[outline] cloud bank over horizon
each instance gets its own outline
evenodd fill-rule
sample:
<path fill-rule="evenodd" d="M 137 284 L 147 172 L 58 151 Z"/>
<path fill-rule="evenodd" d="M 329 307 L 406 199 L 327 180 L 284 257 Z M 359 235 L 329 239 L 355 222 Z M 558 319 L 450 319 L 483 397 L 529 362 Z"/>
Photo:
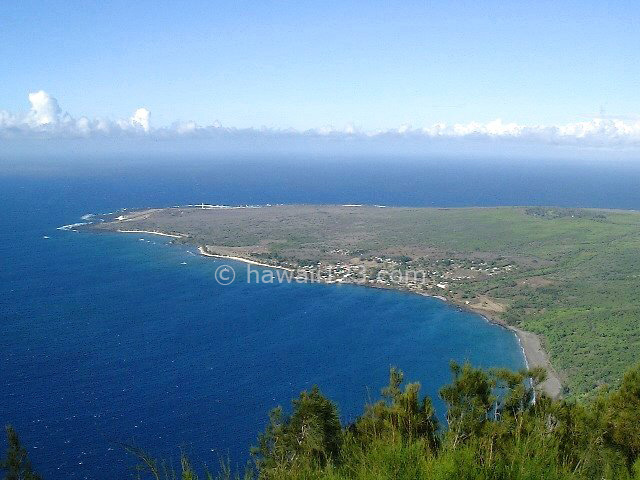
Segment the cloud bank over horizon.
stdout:
<path fill-rule="evenodd" d="M 77 118 L 62 110 L 56 99 L 45 91 L 40 90 L 29 94 L 30 109 L 25 113 L 16 113 L 0 110 L 0 141 L 39 139 L 147 138 L 152 140 L 202 138 L 233 140 L 234 137 L 297 138 L 328 138 L 336 140 L 401 139 L 427 142 L 442 139 L 451 141 L 468 139 L 475 140 L 496 140 L 529 144 L 570 146 L 592 148 L 636 149 L 640 146 L 640 119 L 598 118 L 561 125 L 523 125 L 495 120 L 485 123 L 477 122 L 448 124 L 440 123 L 425 127 L 402 126 L 385 130 L 365 131 L 350 125 L 340 128 L 329 126 L 306 130 L 267 128 L 243 128 L 226 127 L 217 122 L 203 126 L 191 121 L 174 123 L 168 126 L 152 127 L 151 122 L 151 112 L 143 107 L 136 109 L 130 118 L 116 120 L 83 116 Z"/>

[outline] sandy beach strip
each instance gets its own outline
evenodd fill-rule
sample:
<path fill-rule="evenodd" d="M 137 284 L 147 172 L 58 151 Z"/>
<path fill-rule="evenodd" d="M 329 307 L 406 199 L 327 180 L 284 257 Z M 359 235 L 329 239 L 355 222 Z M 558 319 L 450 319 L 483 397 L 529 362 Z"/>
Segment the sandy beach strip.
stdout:
<path fill-rule="evenodd" d="M 217 258 L 230 260 L 242 262 L 248 264 L 259 266 L 267 268 L 278 269 L 294 272 L 295 270 L 291 268 L 280 266 L 268 264 L 256 261 L 242 257 L 222 255 L 213 254 L 208 252 L 203 246 L 199 246 L 198 249 L 199 253 L 204 256 Z"/>
<path fill-rule="evenodd" d="M 186 235 L 176 234 L 170 234 L 162 232 L 155 231 L 137 230 L 120 230 L 120 229 L 116 231 L 119 233 L 127 233 L 146 234 L 150 234 L 168 237 L 175 238 L 182 238 Z"/>
<path fill-rule="evenodd" d="M 543 367 L 547 373 L 547 379 L 540 384 L 540 388 L 544 391 L 552 398 L 558 398 L 564 390 L 558 374 L 553 367 L 546 351 L 542 346 L 540 337 L 535 333 L 527 331 L 511 326 L 506 327 L 514 332 L 518 338 L 523 351 L 529 369 L 536 367 Z"/>
<path fill-rule="evenodd" d="M 461 307 L 469 310 L 482 316 L 489 322 L 503 327 L 511 331 L 516 335 L 524 356 L 527 369 L 531 369 L 535 367 L 543 367 L 547 373 L 547 379 L 538 386 L 547 394 L 552 398 L 557 398 L 561 396 L 563 389 L 562 383 L 558 374 L 552 365 L 547 352 L 542 345 L 540 336 L 536 334 L 508 324 L 502 320 L 486 313 L 480 310 L 476 310 L 466 305 L 465 306 L 459 305 Z"/>

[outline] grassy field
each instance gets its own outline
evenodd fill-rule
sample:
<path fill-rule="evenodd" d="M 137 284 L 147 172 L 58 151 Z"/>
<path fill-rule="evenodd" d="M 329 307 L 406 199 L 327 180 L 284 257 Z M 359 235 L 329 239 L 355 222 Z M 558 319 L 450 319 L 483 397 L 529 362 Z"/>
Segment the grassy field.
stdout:
<path fill-rule="evenodd" d="M 547 208 L 474 208 L 452 209 L 315 206 L 277 206 L 252 209 L 215 209 L 173 208 L 129 213 L 124 220 L 99 224 L 100 229 L 139 229 L 185 234 L 183 241 L 219 248 L 221 253 L 238 255 L 295 267 L 311 263 L 356 263 L 382 257 L 405 269 L 421 267 L 438 271 L 441 278 L 447 279 L 447 288 L 437 292 L 462 305 L 476 306 L 513 325 L 540 334 L 555 366 L 571 395 L 585 395 L 601 384 L 617 385 L 625 369 L 640 358 L 640 214 L 633 212 Z M 497 274 L 487 274 L 493 267 Z"/>

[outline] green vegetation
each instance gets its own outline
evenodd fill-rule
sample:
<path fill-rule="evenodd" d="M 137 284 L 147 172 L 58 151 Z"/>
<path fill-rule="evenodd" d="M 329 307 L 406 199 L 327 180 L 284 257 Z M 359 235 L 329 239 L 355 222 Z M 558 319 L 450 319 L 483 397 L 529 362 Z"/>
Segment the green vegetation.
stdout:
<path fill-rule="evenodd" d="M 352 424 L 342 427 L 336 406 L 315 387 L 309 392 L 303 392 L 293 402 L 291 414 L 286 416 L 280 407 L 271 412 L 268 425 L 258 439 L 258 446 L 252 450 L 256 468 L 248 468 L 242 477 L 246 480 L 345 480 L 349 479 L 510 480 L 640 480 L 640 364 L 627 372 L 617 390 L 599 391 L 597 396 L 583 403 L 549 399 L 536 389 L 546 374 L 540 369 L 518 372 L 503 370 L 483 371 L 470 366 L 451 363 L 453 382 L 442 388 L 440 394 L 447 407 L 446 424 L 440 426 L 429 398 L 419 396 L 420 384 L 413 383 L 403 386 L 403 373 L 391 368 L 389 385 L 382 391 L 382 399 L 366 407 L 363 415 Z M 182 455 L 178 470 L 173 469 L 137 449 L 129 448 L 139 461 L 134 474 L 136 478 L 195 480 L 199 478 L 229 480 L 236 477 L 224 462 L 216 477 L 206 471 L 199 475 L 186 456 Z M 7 480 L 33 480 L 39 478 L 31 472 L 26 455 L 13 430 L 9 429 L 9 459 L 1 464 L 8 472 Z"/>
<path fill-rule="evenodd" d="M 0 471 L 6 471 L 5 480 L 40 480 L 41 477 L 34 472 L 28 458 L 26 449 L 21 444 L 18 436 L 14 429 L 10 425 L 6 427 L 7 444 L 8 444 L 6 457 L 0 461 Z"/>

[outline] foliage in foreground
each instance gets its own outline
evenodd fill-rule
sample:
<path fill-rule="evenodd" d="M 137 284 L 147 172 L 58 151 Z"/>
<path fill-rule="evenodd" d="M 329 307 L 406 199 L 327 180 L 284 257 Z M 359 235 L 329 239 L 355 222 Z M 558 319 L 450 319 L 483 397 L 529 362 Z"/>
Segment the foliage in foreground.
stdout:
<path fill-rule="evenodd" d="M 389 385 L 382 391 L 382 400 L 366 407 L 363 415 L 352 424 L 341 427 L 337 407 L 316 388 L 302 393 L 293 402 L 291 415 L 285 415 L 280 407 L 271 411 L 269 424 L 252 450 L 256 469 L 247 469 L 243 476 L 234 475 L 224 462 L 217 477 L 207 472 L 199 476 L 186 457 L 182 455 L 179 469 L 174 470 L 137 449 L 128 449 L 140 460 L 135 476 L 142 478 L 195 480 L 199 479 L 306 479 L 341 480 L 349 479 L 520 480 L 589 480 L 593 479 L 640 480 L 640 364 L 626 373 L 619 389 L 602 392 L 586 404 L 561 400 L 553 401 L 535 389 L 544 378 L 544 371 L 537 369 L 515 373 L 507 370 L 482 371 L 469 366 L 452 363 L 453 382 L 441 389 L 440 396 L 447 406 L 445 425 L 439 424 L 430 398 L 419 396 L 420 384 L 413 383 L 403 386 L 403 373 L 391 368 Z M 8 429 L 10 441 L 8 458 L 1 464 L 9 473 L 7 479 L 37 480 L 13 429 Z"/>
<path fill-rule="evenodd" d="M 26 449 L 20 443 L 18 434 L 9 424 L 6 428 L 6 432 L 8 447 L 6 457 L 0 460 L 0 471 L 6 471 L 5 480 L 39 480 L 42 478 L 34 472 L 28 458 Z"/>

